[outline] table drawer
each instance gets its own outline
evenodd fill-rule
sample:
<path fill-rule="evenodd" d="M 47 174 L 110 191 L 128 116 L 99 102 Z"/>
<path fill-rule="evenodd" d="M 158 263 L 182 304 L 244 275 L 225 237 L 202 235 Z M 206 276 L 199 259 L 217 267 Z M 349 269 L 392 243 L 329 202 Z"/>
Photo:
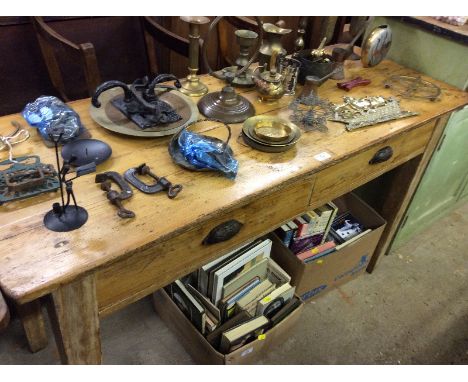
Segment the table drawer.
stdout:
<path fill-rule="evenodd" d="M 375 145 L 368 149 L 355 155 L 350 156 L 341 162 L 333 165 L 316 174 L 316 180 L 311 200 L 311 207 L 316 207 L 328 201 L 353 190 L 360 186 L 416 156 L 422 154 L 432 134 L 434 128 L 437 121 L 434 120 L 402 134 L 394 137 Z M 385 160 L 379 163 L 371 163 L 371 161 L 377 153 L 389 146 L 393 153 Z"/>
<path fill-rule="evenodd" d="M 191 272 L 212 260 L 258 236 L 264 234 L 301 213 L 307 209 L 312 189 L 313 180 L 309 178 L 257 199 L 228 213 L 222 214 L 168 240 L 146 249 L 141 250 L 127 258 L 97 272 L 97 293 L 100 314 L 107 314 L 132 302 L 166 285 L 174 280 Z M 228 240 L 219 243 L 206 245 L 202 244 L 203 240 L 213 228 L 233 218 L 243 224 L 239 232 Z"/>

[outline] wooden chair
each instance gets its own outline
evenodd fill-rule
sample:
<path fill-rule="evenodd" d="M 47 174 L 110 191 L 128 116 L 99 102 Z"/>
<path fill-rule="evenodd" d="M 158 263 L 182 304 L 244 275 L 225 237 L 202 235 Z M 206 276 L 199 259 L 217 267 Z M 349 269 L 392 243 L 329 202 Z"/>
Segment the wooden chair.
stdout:
<path fill-rule="evenodd" d="M 5 301 L 1 292 L 0 293 L 0 331 L 4 330 L 8 325 L 10 319 L 10 315 L 8 307 Z"/>
<path fill-rule="evenodd" d="M 148 60 L 151 74 L 164 73 L 172 73 L 170 63 L 170 59 L 163 60 L 163 59 L 158 60 L 158 49 L 159 51 L 159 57 L 170 57 L 170 53 L 171 51 L 187 58 L 189 57 L 189 40 L 172 32 L 153 18 L 148 16 L 141 17 L 145 38 Z M 201 57 L 200 55 L 199 64 L 199 73 L 203 73 L 205 72 Z M 200 51 L 201 53 L 202 40 L 200 38 Z"/>
<path fill-rule="evenodd" d="M 70 100 L 64 83 L 61 69 L 57 57 L 62 54 L 73 58 L 82 63 L 87 89 L 90 96 L 93 94 L 97 86 L 101 83 L 101 79 L 94 47 L 92 43 L 88 42 L 80 44 L 76 44 L 70 41 L 47 25 L 41 17 L 36 16 L 31 19 L 49 75 L 51 82 L 65 102 Z"/>
<path fill-rule="evenodd" d="M 257 31 L 257 23 L 252 19 L 242 16 L 226 16 L 217 24 L 218 44 L 219 50 L 217 66 L 219 68 L 236 65 L 232 56 L 233 50 L 233 30 L 242 29 Z"/>

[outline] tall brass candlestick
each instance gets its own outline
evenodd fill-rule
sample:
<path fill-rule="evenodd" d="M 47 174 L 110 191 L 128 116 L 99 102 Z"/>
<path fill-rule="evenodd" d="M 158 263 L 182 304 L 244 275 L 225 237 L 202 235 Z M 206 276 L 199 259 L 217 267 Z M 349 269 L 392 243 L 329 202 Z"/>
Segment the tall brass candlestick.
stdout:
<path fill-rule="evenodd" d="M 183 93 L 190 96 L 201 96 L 207 93 L 208 89 L 206 85 L 202 83 L 197 75 L 199 69 L 198 65 L 199 59 L 199 37 L 200 39 L 199 25 L 205 24 L 210 21 L 207 17 L 201 16 L 183 16 L 179 18 L 189 24 L 189 40 L 190 44 L 189 49 L 189 74 L 185 79 L 181 81 L 182 86 L 180 90 Z"/>

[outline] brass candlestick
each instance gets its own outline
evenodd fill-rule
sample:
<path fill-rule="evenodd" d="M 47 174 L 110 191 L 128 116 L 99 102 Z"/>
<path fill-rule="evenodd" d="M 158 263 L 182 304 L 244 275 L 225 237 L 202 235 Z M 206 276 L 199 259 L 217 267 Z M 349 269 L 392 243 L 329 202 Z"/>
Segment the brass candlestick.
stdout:
<path fill-rule="evenodd" d="M 239 45 L 239 56 L 235 62 L 238 67 L 241 68 L 248 64 L 249 58 L 249 52 L 252 46 L 254 46 L 257 40 L 258 36 L 256 32 L 248 30 L 236 30 L 235 33 L 237 42 Z M 243 86 L 253 86 L 254 84 L 252 77 L 252 71 L 249 67 L 248 69 L 234 78 L 233 83 L 234 85 Z"/>
<path fill-rule="evenodd" d="M 196 97 L 201 96 L 207 93 L 208 89 L 206 85 L 202 83 L 197 75 L 199 69 L 198 65 L 199 61 L 199 39 L 200 37 L 199 26 L 208 23 L 209 19 L 203 16 L 183 16 L 179 18 L 189 24 L 189 40 L 190 44 L 189 49 L 189 74 L 185 79 L 181 81 L 182 86 L 179 91 L 187 95 Z"/>
<path fill-rule="evenodd" d="M 226 81 L 227 85 L 220 91 L 213 92 L 206 95 L 198 101 L 198 107 L 200 112 L 207 117 L 220 120 L 226 123 L 237 123 L 242 122 L 255 114 L 255 110 L 250 101 L 236 92 L 232 85 L 233 80 L 246 71 L 250 65 L 257 57 L 260 44 L 262 39 L 263 33 L 261 29 L 262 23 L 259 17 L 254 17 L 259 27 L 259 34 L 256 47 L 252 56 L 243 67 L 234 72 L 232 71 L 222 71 L 214 72 L 211 68 L 208 61 L 206 52 L 209 39 L 214 29 L 223 16 L 217 16 L 211 23 L 203 43 L 203 47 L 202 52 L 205 65 L 208 69 L 209 73 L 215 77 Z"/>
<path fill-rule="evenodd" d="M 217 76 L 225 77 L 226 72 L 236 73 L 238 69 L 244 67 L 249 61 L 250 50 L 256 43 L 259 35 L 253 31 L 240 29 L 235 31 L 236 41 L 239 45 L 239 55 L 235 61 L 235 65 L 224 68 L 220 71 L 216 72 Z M 253 70 L 249 68 L 250 64 L 246 70 L 238 75 L 236 75 L 232 81 L 233 86 L 245 87 L 254 86 L 254 83 L 252 79 Z"/>
<path fill-rule="evenodd" d="M 296 40 L 294 42 L 294 50 L 293 57 L 297 56 L 299 51 L 303 50 L 305 46 L 304 37 L 304 33 L 305 35 L 308 20 L 309 16 L 301 16 L 299 20 Z"/>

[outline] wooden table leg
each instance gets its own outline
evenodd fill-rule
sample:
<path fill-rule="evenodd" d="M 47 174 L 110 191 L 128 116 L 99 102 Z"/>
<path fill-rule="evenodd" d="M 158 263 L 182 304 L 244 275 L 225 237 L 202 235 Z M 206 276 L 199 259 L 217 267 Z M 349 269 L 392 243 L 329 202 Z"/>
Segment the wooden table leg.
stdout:
<path fill-rule="evenodd" d="M 0 290 L 0 331 L 1 331 L 7 327 L 10 319 L 10 312 L 1 292 Z"/>
<path fill-rule="evenodd" d="M 396 234 L 406 211 L 421 179 L 442 135 L 449 117 L 449 115 L 443 115 L 437 122 L 430 140 L 423 154 L 405 163 L 392 171 L 393 175 L 391 185 L 386 192 L 386 197 L 380 210 L 377 210 L 387 222 L 385 229 L 367 268 L 369 274 L 373 271 L 381 255 L 387 253 Z"/>
<path fill-rule="evenodd" d="M 45 348 L 48 344 L 48 339 L 45 327 L 44 319 L 42 311 L 40 300 L 36 300 L 29 303 L 20 305 L 16 305 L 18 314 L 20 318 L 30 350 L 34 353 Z"/>
<path fill-rule="evenodd" d="M 48 307 L 51 321 L 56 341 L 61 357 L 62 363 L 67 364 L 101 364 L 101 348 L 99 328 L 98 306 L 96 297 L 95 278 L 93 273 L 61 287 L 50 295 Z"/>

